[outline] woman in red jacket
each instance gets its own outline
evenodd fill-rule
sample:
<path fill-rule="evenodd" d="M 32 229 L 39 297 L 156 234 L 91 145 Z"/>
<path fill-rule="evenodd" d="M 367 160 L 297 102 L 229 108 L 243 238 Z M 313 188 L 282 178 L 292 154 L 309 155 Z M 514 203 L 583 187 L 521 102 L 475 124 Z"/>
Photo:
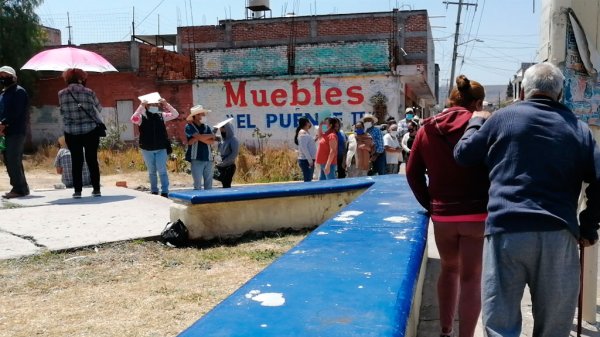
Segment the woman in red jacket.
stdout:
<path fill-rule="evenodd" d="M 441 259 L 441 272 L 437 284 L 441 332 L 441 336 L 450 336 L 457 303 L 460 322 L 459 337 L 472 337 L 475 329 L 481 308 L 481 270 L 484 229 L 489 183 L 486 170 L 483 166 L 467 168 L 459 166 L 453 158 L 453 148 L 461 137 L 473 112 L 482 109 L 485 95 L 484 87 L 461 74 L 457 79 L 448 101 L 450 107 L 433 117 L 426 119 L 416 135 L 406 169 L 407 180 L 418 202 L 430 213 L 433 224 L 436 243 Z"/>

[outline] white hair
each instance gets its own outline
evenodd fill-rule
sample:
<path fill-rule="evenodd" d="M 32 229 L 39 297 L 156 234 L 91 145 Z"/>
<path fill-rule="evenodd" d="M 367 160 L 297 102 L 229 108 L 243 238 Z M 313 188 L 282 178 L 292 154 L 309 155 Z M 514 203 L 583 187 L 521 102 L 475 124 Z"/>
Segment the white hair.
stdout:
<path fill-rule="evenodd" d="M 545 94 L 556 100 L 558 100 L 563 89 L 564 76 L 558 67 L 548 62 L 545 62 L 537 64 L 530 67 L 525 71 L 522 83 L 525 98 L 529 98 L 534 95 L 539 94 Z"/>

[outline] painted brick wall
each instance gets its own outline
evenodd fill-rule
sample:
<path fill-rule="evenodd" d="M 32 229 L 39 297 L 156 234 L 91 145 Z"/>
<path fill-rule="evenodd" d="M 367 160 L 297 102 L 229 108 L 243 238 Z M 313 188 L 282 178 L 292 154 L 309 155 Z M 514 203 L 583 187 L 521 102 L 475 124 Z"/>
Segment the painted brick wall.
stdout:
<path fill-rule="evenodd" d="M 219 50 L 213 50 L 197 51 L 196 56 L 197 67 L 196 74 L 198 78 L 223 77 L 263 76 L 287 74 L 288 69 L 287 52 L 287 46 L 275 46 L 273 47 L 251 48 L 246 48 Z"/>
<path fill-rule="evenodd" d="M 169 135 L 181 141 L 186 140 L 183 131 L 185 124 L 185 118 L 189 113 L 192 104 L 192 84 L 188 82 L 173 83 L 169 82 L 157 82 L 154 78 L 137 76 L 137 74 L 130 72 L 123 72 L 119 73 L 106 73 L 102 74 L 94 73 L 89 74 L 87 84 L 97 95 L 103 107 L 103 117 L 111 118 L 110 114 L 115 114 L 118 101 L 132 101 L 134 110 L 139 104 L 138 96 L 152 92 L 157 91 L 179 111 L 181 115 L 177 120 L 167 123 Z M 64 81 L 60 78 L 50 78 L 37 81 L 36 95 L 32 97 L 31 127 L 32 133 L 32 141 L 36 143 L 56 139 L 62 132 L 62 123 L 58 107 L 58 91 L 65 87 Z M 138 135 L 136 127 L 135 134 Z"/>
<path fill-rule="evenodd" d="M 388 41 L 345 42 L 321 44 L 301 45 L 296 47 L 296 74 L 333 73 L 357 73 L 369 71 L 389 71 L 389 48 Z"/>

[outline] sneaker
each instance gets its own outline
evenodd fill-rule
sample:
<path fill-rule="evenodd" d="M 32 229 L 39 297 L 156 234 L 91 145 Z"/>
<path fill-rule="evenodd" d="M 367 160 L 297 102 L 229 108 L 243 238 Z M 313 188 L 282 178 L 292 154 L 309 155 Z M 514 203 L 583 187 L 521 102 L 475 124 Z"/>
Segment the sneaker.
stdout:
<path fill-rule="evenodd" d="M 72 195 L 73 198 L 76 199 L 80 199 L 81 197 L 81 192 L 74 192 Z"/>
<path fill-rule="evenodd" d="M 161 195 L 160 193 L 161 197 L 169 198 L 168 195 L 168 193 L 161 193 Z"/>
<path fill-rule="evenodd" d="M 152 195 L 158 195 L 158 192 L 151 192 Z"/>
<path fill-rule="evenodd" d="M 101 194 L 100 190 L 93 190 L 92 193 L 92 197 L 100 197 L 101 195 Z"/>

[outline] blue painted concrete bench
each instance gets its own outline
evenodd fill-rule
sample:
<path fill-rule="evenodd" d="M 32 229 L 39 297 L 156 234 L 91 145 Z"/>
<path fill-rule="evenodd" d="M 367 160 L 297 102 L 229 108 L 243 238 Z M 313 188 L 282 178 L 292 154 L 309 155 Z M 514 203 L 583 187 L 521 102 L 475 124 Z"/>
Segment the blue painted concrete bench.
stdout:
<path fill-rule="evenodd" d="M 370 183 L 370 187 L 346 207 L 322 224 L 301 242 L 249 281 L 185 331 L 179 336 L 271 336 L 275 337 L 304 336 L 348 337 L 355 336 L 416 336 L 422 282 L 425 272 L 425 252 L 428 218 L 422 211 L 406 184 L 404 176 L 391 175 L 373 178 L 347 179 Z M 348 181 L 334 181 L 341 184 Z"/>
<path fill-rule="evenodd" d="M 187 190 L 169 193 L 169 197 L 174 201 L 170 209 L 170 221 L 182 220 L 189 230 L 191 239 L 208 239 L 240 236 L 249 231 L 273 231 L 284 228 L 300 229 L 305 228 L 314 228 L 322 223 L 361 194 L 375 182 L 371 178 L 300 183 L 265 184 L 249 186 L 238 186 L 228 189 L 215 189 L 204 191 Z"/>

